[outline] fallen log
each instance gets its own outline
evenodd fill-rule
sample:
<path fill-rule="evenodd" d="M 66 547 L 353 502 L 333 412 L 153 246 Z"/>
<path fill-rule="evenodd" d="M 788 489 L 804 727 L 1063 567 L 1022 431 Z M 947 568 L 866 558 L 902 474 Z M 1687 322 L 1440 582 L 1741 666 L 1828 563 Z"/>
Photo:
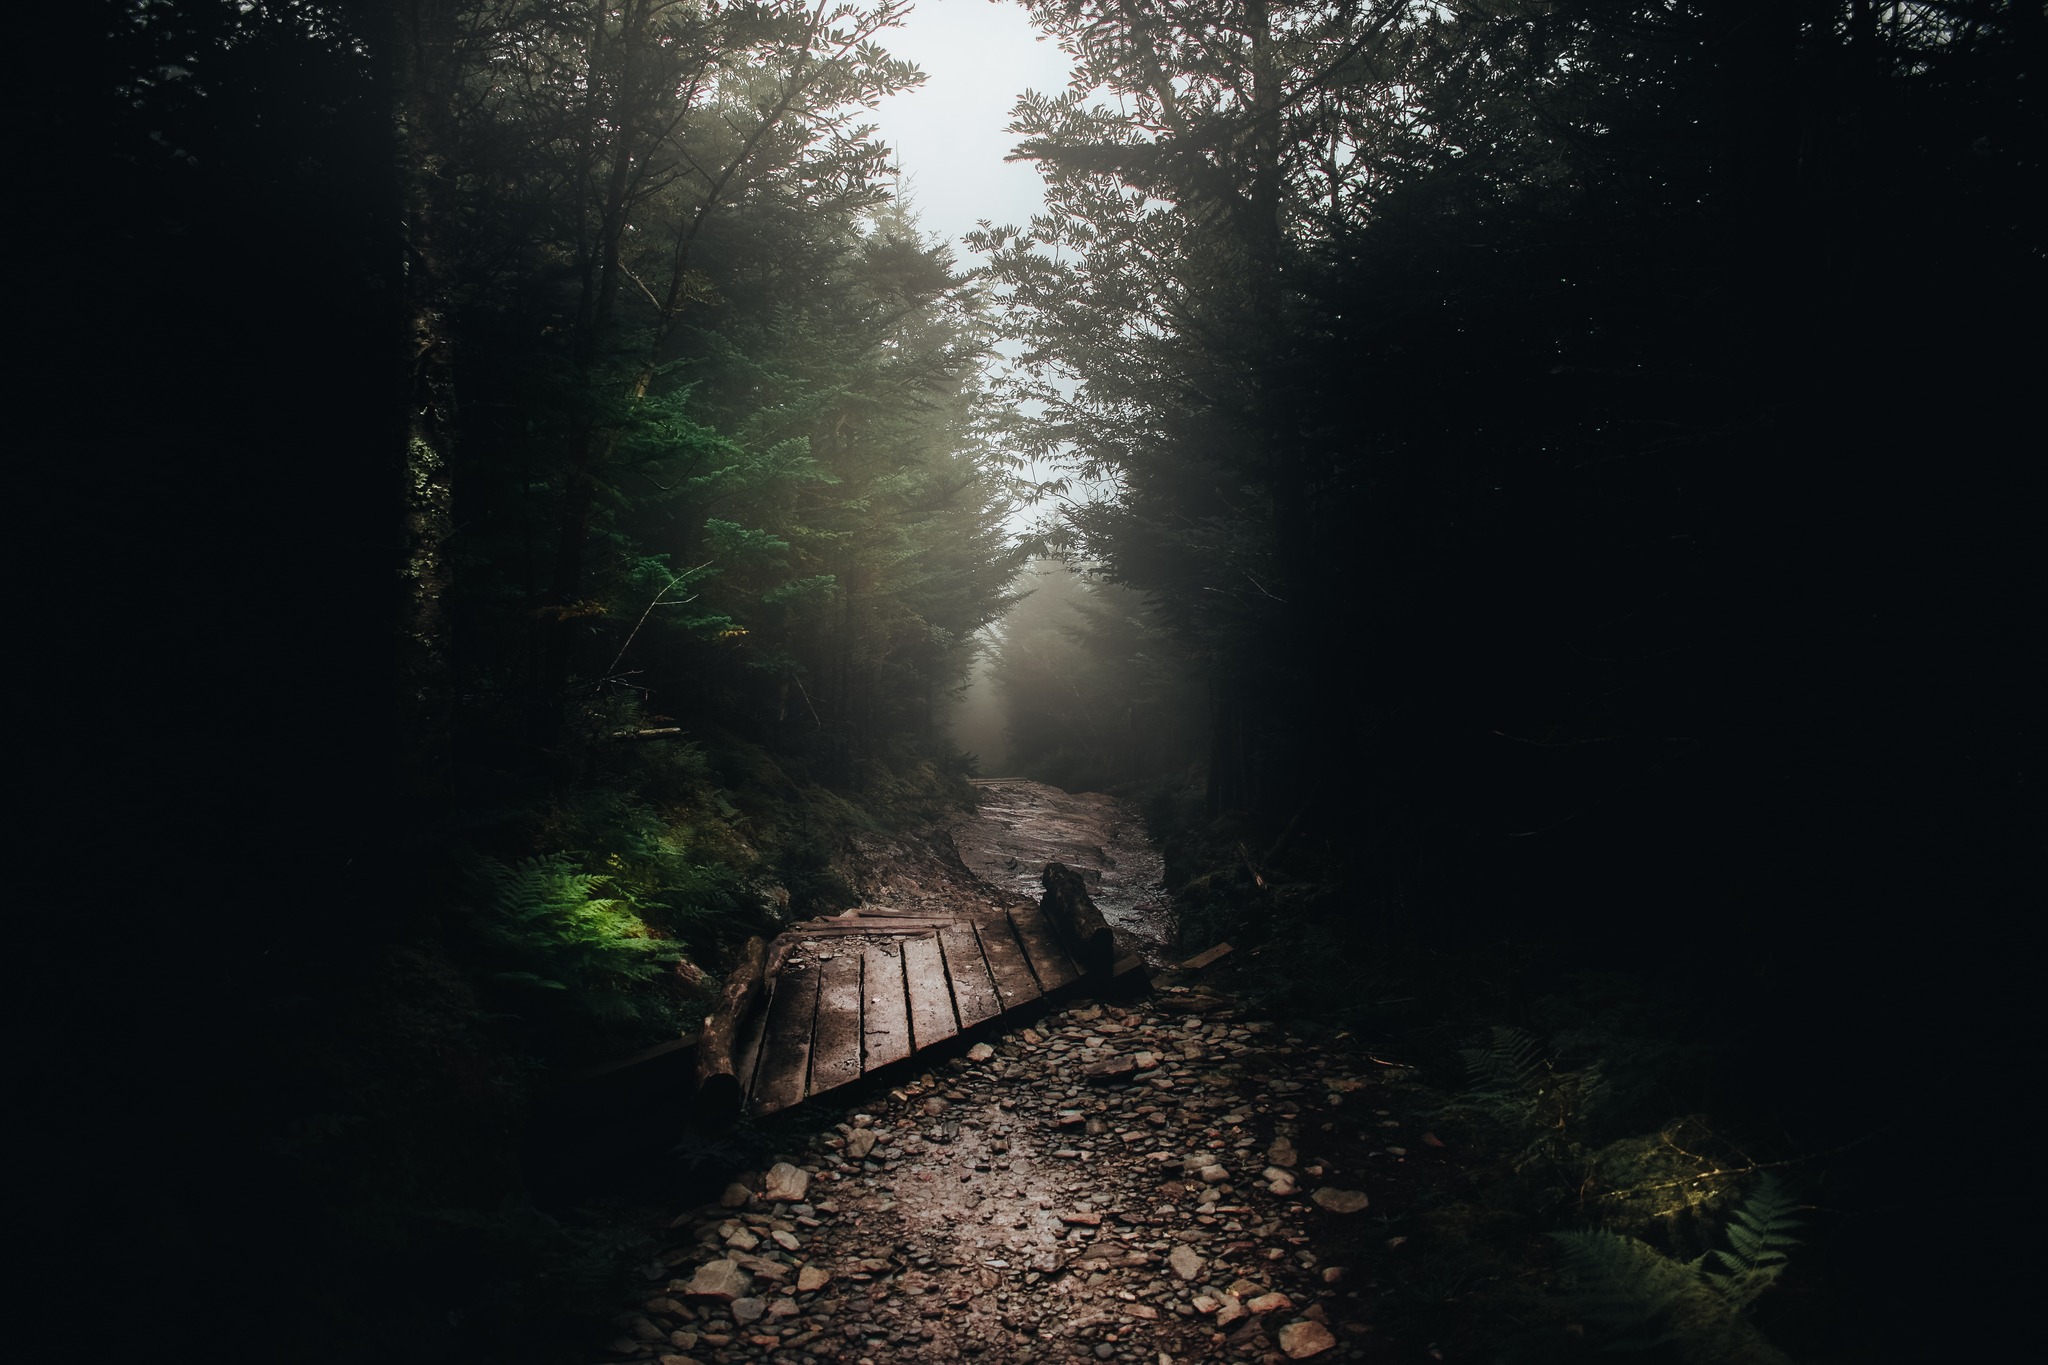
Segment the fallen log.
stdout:
<path fill-rule="evenodd" d="M 1067 945 L 1088 980 L 1105 984 L 1113 973 L 1115 965 L 1114 937 L 1088 892 L 1082 874 L 1058 862 L 1047 864 L 1041 877 L 1045 892 L 1040 904 L 1042 914 Z"/>
<path fill-rule="evenodd" d="M 696 1107 L 701 1116 L 717 1124 L 736 1118 L 744 1098 L 743 1081 L 736 1073 L 734 1055 L 735 1039 L 764 980 L 768 945 L 757 935 L 746 942 L 725 982 L 716 1011 L 706 1019 L 699 1041 L 696 1062 Z"/>

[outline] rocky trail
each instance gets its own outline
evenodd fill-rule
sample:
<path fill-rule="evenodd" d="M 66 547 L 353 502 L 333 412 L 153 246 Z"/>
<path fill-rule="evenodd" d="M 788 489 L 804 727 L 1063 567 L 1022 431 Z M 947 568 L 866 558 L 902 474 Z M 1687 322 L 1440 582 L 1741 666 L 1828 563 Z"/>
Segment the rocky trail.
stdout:
<path fill-rule="evenodd" d="M 1044 865 L 1060 861 L 1080 873 L 1116 937 L 1118 954 L 1136 953 L 1155 968 L 1172 966 L 1175 937 L 1171 901 L 1165 887 L 1163 857 L 1145 836 L 1142 815 L 1128 802 L 1098 793 L 1070 793 L 1042 783 L 1019 779 L 978 779 L 979 808 L 953 826 L 951 834 L 962 862 L 983 882 L 1036 900 Z"/>
<path fill-rule="evenodd" d="M 1435 1343 L 1392 1351 L 1373 1323 L 1374 1283 L 1366 1268 L 1393 1245 L 1384 1218 L 1447 1153 L 1382 1094 L 1385 1064 L 1255 1017 L 1235 998 L 1169 970 L 1146 997 L 1124 1004 L 1083 1000 L 946 1055 L 921 1054 L 911 1075 L 866 1080 L 766 1122 L 760 1131 L 774 1160 L 735 1177 L 718 1200 L 665 1217 L 662 1255 L 647 1264 L 645 1301 L 621 1317 L 612 1357 L 686 1365 L 780 1364 L 887 1365 L 894 1361 L 1135 1362 L 1431 1359 Z M 1002 782 L 980 817 L 950 831 L 964 862 L 990 881 L 1048 848 L 1118 850 L 1113 864 L 1098 858 L 1099 885 L 1123 869 L 1126 899 L 1108 906 L 1117 929 L 1162 955 L 1168 941 L 1162 892 L 1150 905 L 1128 869 L 1153 853 L 1134 819 L 1105 798 L 1054 799 Z M 947 880 L 899 865 L 893 880 L 935 887 Z M 1032 808 L 1058 817 L 1034 827 Z"/>

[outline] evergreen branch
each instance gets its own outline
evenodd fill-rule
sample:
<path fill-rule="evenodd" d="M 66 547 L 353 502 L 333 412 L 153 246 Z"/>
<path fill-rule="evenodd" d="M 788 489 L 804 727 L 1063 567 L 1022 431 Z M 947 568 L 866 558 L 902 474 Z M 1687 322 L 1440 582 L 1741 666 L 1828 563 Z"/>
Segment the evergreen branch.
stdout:
<path fill-rule="evenodd" d="M 612 675 L 656 606 L 663 605 L 663 599 L 670 590 L 689 581 L 691 575 L 710 567 L 711 561 L 676 576 L 658 592 L 639 618 L 615 657 L 603 672 L 607 675 Z M 682 605 L 695 600 L 694 595 L 668 604 L 672 605 Z"/>

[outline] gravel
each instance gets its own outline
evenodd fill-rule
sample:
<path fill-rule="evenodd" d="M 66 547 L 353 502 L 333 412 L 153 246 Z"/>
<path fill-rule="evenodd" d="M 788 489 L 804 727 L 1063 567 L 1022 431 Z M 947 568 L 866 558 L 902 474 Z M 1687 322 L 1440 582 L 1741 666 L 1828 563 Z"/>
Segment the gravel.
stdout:
<path fill-rule="evenodd" d="M 883 1365 L 913 1361 L 974 1361 L 994 1365 L 1111 1360 L 1161 1365 L 1192 1361 L 1364 1360 L 1376 1356 L 1359 1290 L 1321 1263 L 1318 1236 L 1370 1204 L 1365 1191 L 1334 1185 L 1296 1098 L 1363 1086 L 1317 1051 L 1204 995 L 1205 1013 L 1177 1013 L 1170 993 L 1130 1009 L 1084 1002 L 977 1045 L 971 1053 L 889 1087 L 867 1082 L 812 1104 L 834 1104 L 836 1124 L 813 1137 L 785 1119 L 786 1150 L 768 1171 L 745 1174 L 719 1200 L 676 1216 L 658 1282 L 619 1322 L 609 1359 L 646 1359 L 665 1365 Z"/>

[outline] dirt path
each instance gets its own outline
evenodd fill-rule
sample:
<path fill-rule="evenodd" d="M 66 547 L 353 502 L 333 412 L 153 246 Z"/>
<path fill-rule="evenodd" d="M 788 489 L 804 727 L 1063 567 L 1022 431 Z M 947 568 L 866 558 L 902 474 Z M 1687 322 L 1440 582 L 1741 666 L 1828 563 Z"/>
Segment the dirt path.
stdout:
<path fill-rule="evenodd" d="M 1077 794 L 1023 779 L 976 779 L 981 807 L 954 825 L 952 835 L 966 866 L 987 883 L 1036 899 L 1041 895 L 1041 872 L 1046 863 L 1059 861 L 1080 872 L 1117 938 L 1118 954 L 1139 953 L 1152 967 L 1168 967 L 1174 958 L 1174 924 L 1161 855 L 1146 837 L 1140 812 L 1128 802 L 1098 793 Z"/>
<path fill-rule="evenodd" d="M 1372 1283 L 1353 1271 L 1365 1246 L 1383 1247 L 1378 1189 L 1399 1186 L 1402 1120 L 1373 1105 L 1367 1078 L 1329 1052 L 1244 1013 L 1228 996 L 1173 983 L 1133 1007 L 1080 1002 L 891 1085 L 866 1081 L 818 1100 L 766 1127 L 775 1165 L 739 1176 L 721 1200 L 677 1215 L 642 1308 L 622 1319 L 614 1355 L 673 1364 L 888 1365 L 896 1361 L 1143 1362 L 1389 1359 L 1371 1323 Z M 1094 871 L 1134 941 L 1163 946 L 1163 915 L 1144 896 L 1156 859 L 1129 813 L 1102 797 L 1075 798 L 1032 783 L 987 783 L 983 816 L 952 829 L 964 860 L 1023 891 L 1022 866 L 1055 858 Z M 896 879 L 936 887 L 946 879 L 895 870 Z"/>

